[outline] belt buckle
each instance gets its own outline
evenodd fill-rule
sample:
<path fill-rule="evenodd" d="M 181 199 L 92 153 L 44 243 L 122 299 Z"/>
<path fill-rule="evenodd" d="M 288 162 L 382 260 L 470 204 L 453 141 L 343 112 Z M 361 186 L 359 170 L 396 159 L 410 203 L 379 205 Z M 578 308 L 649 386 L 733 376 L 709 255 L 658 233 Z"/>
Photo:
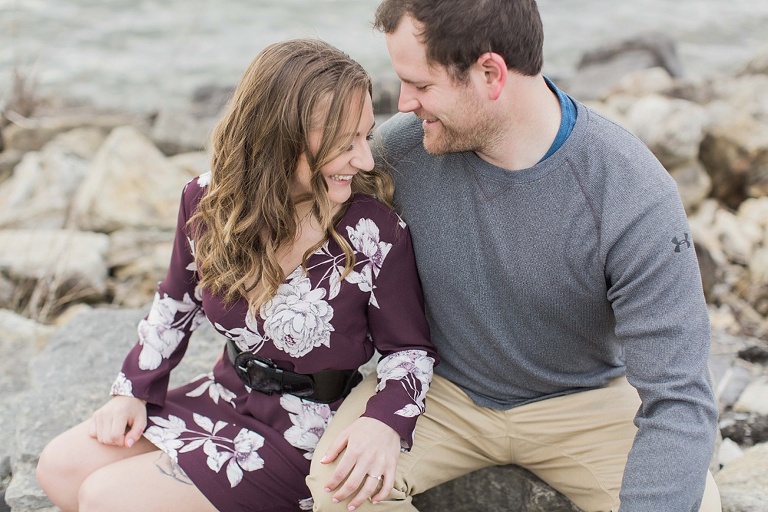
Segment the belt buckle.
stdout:
<path fill-rule="evenodd" d="M 237 369 L 247 378 L 247 383 L 250 388 L 259 392 L 270 395 L 276 392 L 282 392 L 282 371 L 273 362 L 268 359 L 259 358 L 248 352 L 238 355 L 236 365 Z"/>
<path fill-rule="evenodd" d="M 248 386 L 252 389 L 268 395 L 276 393 L 289 393 L 303 398 L 312 396 L 315 390 L 313 380 L 308 376 L 295 374 L 282 370 L 270 359 L 257 356 L 251 353 L 245 352 L 238 355 L 235 362 L 235 367 L 247 380 Z"/>

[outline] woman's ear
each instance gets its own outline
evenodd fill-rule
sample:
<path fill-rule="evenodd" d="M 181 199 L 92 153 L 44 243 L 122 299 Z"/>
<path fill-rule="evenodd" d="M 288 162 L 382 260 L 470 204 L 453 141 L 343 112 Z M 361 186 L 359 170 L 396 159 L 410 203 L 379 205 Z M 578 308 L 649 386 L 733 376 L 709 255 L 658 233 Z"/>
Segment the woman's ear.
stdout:
<path fill-rule="evenodd" d="M 483 74 L 483 82 L 488 91 L 489 97 L 492 101 L 499 98 L 506 83 L 508 76 L 508 71 L 505 60 L 499 54 L 492 52 L 486 52 L 479 57 L 476 63 L 477 68 L 481 70 Z"/>

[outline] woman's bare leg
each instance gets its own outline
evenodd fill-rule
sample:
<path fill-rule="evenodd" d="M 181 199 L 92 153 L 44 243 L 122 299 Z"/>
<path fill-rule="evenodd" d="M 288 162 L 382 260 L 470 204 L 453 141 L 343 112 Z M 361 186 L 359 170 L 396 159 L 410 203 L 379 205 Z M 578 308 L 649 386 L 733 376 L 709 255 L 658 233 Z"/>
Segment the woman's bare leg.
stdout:
<path fill-rule="evenodd" d="M 104 445 L 88 435 L 89 419 L 54 438 L 41 453 L 36 472 L 38 483 L 52 501 L 64 512 L 79 510 L 78 494 L 83 482 L 94 472 L 108 465 L 127 458 L 159 450 L 142 436 L 131 448 Z"/>
<path fill-rule="evenodd" d="M 80 512 L 132 512 L 138 510 L 149 512 L 217 512 L 215 508 L 188 478 L 177 464 L 165 452 L 155 451 L 127 458 L 105 466 L 89 475 L 81 486 L 78 500 Z"/>

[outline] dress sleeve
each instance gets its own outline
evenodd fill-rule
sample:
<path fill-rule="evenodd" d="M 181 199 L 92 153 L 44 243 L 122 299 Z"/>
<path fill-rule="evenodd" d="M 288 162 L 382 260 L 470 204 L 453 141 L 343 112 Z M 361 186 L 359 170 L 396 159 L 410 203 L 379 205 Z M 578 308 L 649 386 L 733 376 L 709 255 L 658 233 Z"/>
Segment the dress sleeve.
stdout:
<path fill-rule="evenodd" d="M 411 449 L 417 417 L 425 411 L 425 398 L 432 378 L 433 366 L 438 362 L 438 356 L 430 340 L 429 330 L 425 315 L 421 285 L 418 277 L 409 229 L 393 212 L 392 216 L 397 219 L 391 233 L 391 243 L 387 243 L 384 232 L 378 242 L 379 251 L 371 260 L 371 270 L 374 276 L 370 302 L 368 308 L 369 333 L 376 348 L 383 356 L 377 366 L 378 382 L 375 395 L 369 399 L 364 416 L 378 419 L 391 427 L 400 434 L 402 449 L 407 450 Z"/>
<path fill-rule="evenodd" d="M 171 370 L 179 363 L 186 351 L 191 334 L 205 318 L 197 285 L 198 279 L 194 257 L 194 243 L 190 237 L 187 225 L 189 213 L 202 195 L 201 187 L 197 179 L 186 184 L 182 197 L 170 264 L 165 279 L 159 283 L 149 313 L 138 325 L 138 342 L 124 360 L 121 371 L 111 388 L 111 395 L 133 396 L 161 406 L 165 399 Z"/>

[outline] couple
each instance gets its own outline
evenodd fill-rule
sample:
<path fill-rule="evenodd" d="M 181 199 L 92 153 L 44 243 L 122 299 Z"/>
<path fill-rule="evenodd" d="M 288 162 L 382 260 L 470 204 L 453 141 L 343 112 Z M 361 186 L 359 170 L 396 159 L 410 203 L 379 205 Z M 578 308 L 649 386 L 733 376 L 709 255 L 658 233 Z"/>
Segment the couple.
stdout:
<path fill-rule="evenodd" d="M 410 496 L 477 469 L 495 464 L 517 464 L 530 470 L 587 511 L 720 511 L 717 490 L 707 468 L 712 455 L 718 413 L 708 374 L 709 325 L 694 248 L 672 242 L 691 233 L 673 180 L 637 139 L 563 93 L 542 74 L 542 26 L 535 0 L 382 0 L 375 17 L 401 84 L 399 113 L 379 128 L 371 153 L 374 125 L 370 78 L 355 61 L 321 41 L 298 40 L 270 45 L 250 65 L 214 134 L 212 172 L 194 179 L 184 188 L 171 266 L 112 391 L 113 398 L 87 421 L 55 438 L 41 454 L 37 479 L 62 510 L 255 510 L 414 510 Z M 211 373 L 166 394 L 169 371 L 180 361 L 192 330 L 207 318 L 228 341 Z M 381 356 L 375 372 L 361 382 L 355 369 L 377 349 Z"/>

